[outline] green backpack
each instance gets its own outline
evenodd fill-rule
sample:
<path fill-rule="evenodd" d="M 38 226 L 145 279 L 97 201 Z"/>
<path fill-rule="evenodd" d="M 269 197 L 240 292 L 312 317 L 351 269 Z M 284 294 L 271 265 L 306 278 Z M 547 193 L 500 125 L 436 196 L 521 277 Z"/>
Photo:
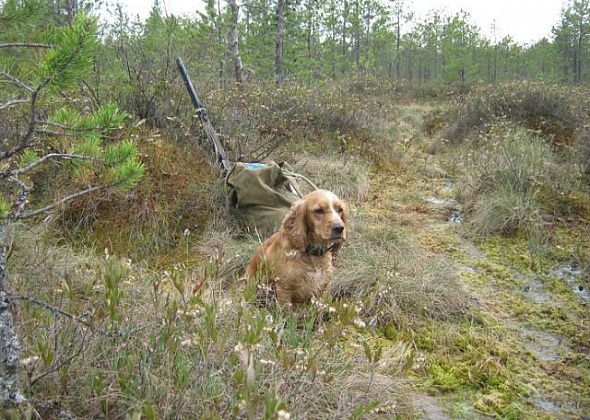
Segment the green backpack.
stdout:
<path fill-rule="evenodd" d="M 272 162 L 264 164 L 258 163 L 248 163 L 236 162 L 226 176 L 226 183 L 229 188 L 228 204 L 237 219 L 247 231 L 258 234 L 265 237 L 277 231 L 293 202 L 301 198 L 302 194 L 297 181 L 302 179 L 314 189 L 318 188 L 306 178 L 293 172 L 291 167 L 286 163 L 278 163 Z"/>

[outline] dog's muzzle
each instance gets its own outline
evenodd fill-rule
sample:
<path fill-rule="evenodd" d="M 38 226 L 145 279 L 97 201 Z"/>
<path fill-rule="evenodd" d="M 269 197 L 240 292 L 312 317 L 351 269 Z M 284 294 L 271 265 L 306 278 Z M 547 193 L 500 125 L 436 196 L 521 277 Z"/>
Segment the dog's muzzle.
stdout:
<path fill-rule="evenodd" d="M 331 239 L 343 239 L 344 229 L 345 231 L 345 226 L 340 224 L 336 225 L 335 224 L 332 228 L 331 235 Z"/>

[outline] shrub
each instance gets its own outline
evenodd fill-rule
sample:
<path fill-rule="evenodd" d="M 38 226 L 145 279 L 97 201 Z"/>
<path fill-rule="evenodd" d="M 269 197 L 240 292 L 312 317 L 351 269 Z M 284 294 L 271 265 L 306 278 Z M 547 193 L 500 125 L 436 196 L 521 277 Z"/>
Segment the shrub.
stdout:
<path fill-rule="evenodd" d="M 507 84 L 502 86 L 484 87 L 475 91 L 468 97 L 456 116 L 456 121 L 449 129 L 447 135 L 451 140 L 460 141 L 487 129 L 499 118 L 506 119 L 530 129 L 535 130 L 550 138 L 556 143 L 566 143 L 572 141 L 579 123 L 579 119 L 571 97 L 571 93 L 563 87 L 546 84 L 528 83 L 519 82 Z"/>
<path fill-rule="evenodd" d="M 460 187 L 460 198 L 470 218 L 469 226 L 475 234 L 484 235 L 497 233 L 508 234 L 519 230 L 532 228 L 540 224 L 543 213 L 559 207 L 558 203 L 562 204 L 562 212 L 571 207 L 565 201 L 580 188 L 581 174 L 577 166 L 564 162 L 551 144 L 533 132 L 505 121 L 500 121 L 492 125 L 488 133 L 479 137 L 476 147 L 467 147 L 464 151 L 465 155 L 464 159 L 465 171 Z M 570 208 L 569 212 L 576 211 Z"/>

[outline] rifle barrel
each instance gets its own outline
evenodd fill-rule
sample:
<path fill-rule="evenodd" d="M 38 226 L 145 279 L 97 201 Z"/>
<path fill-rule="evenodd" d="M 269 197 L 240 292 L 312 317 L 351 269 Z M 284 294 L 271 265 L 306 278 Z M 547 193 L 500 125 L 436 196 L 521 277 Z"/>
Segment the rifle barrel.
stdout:
<path fill-rule="evenodd" d="M 206 119 L 207 116 L 206 111 L 204 106 L 197 94 L 190 78 L 182 60 L 179 56 L 176 59 L 177 66 L 187 89 L 192 102 L 194 106 L 198 112 L 200 118 L 202 113 Z"/>
<path fill-rule="evenodd" d="M 213 144 L 214 150 L 218 161 L 226 171 L 230 171 L 231 165 L 228 156 L 215 130 L 210 122 L 204 105 L 199 98 L 194 88 L 193 84 L 181 58 L 177 56 L 176 60 L 177 66 L 187 89 L 192 102 L 197 111 L 198 116 L 201 121 L 203 128 L 208 137 Z"/>

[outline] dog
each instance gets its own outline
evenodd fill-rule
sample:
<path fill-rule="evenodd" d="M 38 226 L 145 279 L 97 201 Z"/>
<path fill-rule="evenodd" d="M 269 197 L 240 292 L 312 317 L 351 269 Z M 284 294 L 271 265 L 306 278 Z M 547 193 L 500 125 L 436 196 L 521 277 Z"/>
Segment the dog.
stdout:
<path fill-rule="evenodd" d="M 281 228 L 264 242 L 253 255 L 246 269 L 246 277 L 251 278 L 264 272 L 269 278 L 270 282 L 269 286 L 275 291 L 277 302 L 292 304 L 308 303 L 313 298 L 320 298 L 330 284 L 333 274 L 333 259 L 347 239 L 348 235 L 346 205 L 334 193 L 324 190 L 316 190 L 306 195 L 301 199 L 293 203 L 282 223 Z"/>

